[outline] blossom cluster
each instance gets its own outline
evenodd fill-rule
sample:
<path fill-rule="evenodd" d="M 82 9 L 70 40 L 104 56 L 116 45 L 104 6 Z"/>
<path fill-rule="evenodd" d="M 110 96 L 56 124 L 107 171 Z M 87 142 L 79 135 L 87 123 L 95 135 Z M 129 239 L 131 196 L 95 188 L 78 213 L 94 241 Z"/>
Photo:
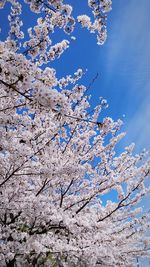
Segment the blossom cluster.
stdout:
<path fill-rule="evenodd" d="M 106 22 L 107 18 L 106 13 L 110 11 L 112 2 L 111 0 L 89 0 L 88 3 L 89 7 L 93 10 L 92 11 L 94 17 L 94 21 L 92 24 L 90 16 L 84 15 L 79 15 L 78 18 L 78 22 L 81 23 L 82 27 L 86 27 L 91 33 L 97 33 L 97 43 L 100 45 L 104 44 L 105 40 L 106 42 L 107 34 Z"/>

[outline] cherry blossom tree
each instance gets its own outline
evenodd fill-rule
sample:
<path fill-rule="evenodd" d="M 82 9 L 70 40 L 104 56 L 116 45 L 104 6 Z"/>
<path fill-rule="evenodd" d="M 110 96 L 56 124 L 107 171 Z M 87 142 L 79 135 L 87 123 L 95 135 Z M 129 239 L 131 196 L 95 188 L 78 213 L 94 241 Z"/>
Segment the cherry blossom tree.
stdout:
<path fill-rule="evenodd" d="M 29 38 L 24 38 L 24 34 L 21 30 L 22 22 L 20 18 L 22 8 L 21 1 L 13 0 L 0 0 L 0 7 L 5 8 L 6 1 L 11 3 L 11 10 L 9 16 L 10 30 L 7 39 L 0 43 L 0 184 L 0 261 L 2 267 L 21 266 L 79 267 L 104 266 L 123 267 L 136 266 L 136 258 L 149 255 L 149 238 L 145 236 L 149 225 L 149 213 L 144 214 L 141 208 L 137 207 L 142 197 L 150 192 L 150 188 L 145 186 L 145 181 L 150 172 L 150 160 L 145 151 L 138 155 L 133 154 L 134 145 L 132 144 L 125 148 L 123 152 L 118 155 L 116 151 L 116 145 L 125 134 L 120 132 L 121 120 L 115 121 L 108 117 L 100 120 L 101 109 L 108 107 L 106 100 L 101 98 L 99 104 L 91 112 L 89 98 L 87 92 L 89 88 L 78 83 L 84 72 L 81 68 L 73 74 L 57 79 L 57 70 L 49 67 L 47 63 L 58 58 L 69 47 L 68 34 L 72 33 L 77 23 L 96 34 L 98 44 L 103 44 L 106 39 L 106 26 L 107 12 L 111 10 L 111 0 L 89 0 L 87 4 L 91 10 L 91 18 L 86 15 L 79 15 L 76 19 L 72 15 L 72 6 L 63 2 L 63 0 L 25 0 L 23 5 L 28 4 L 32 12 L 38 14 L 37 24 L 32 28 L 28 28 Z M 52 37 L 57 27 L 66 34 L 66 38 L 59 43 L 53 44 Z M 111 191 L 116 192 L 117 200 L 113 202 L 111 198 Z M 101 199 L 108 194 L 108 200 L 105 206 Z"/>

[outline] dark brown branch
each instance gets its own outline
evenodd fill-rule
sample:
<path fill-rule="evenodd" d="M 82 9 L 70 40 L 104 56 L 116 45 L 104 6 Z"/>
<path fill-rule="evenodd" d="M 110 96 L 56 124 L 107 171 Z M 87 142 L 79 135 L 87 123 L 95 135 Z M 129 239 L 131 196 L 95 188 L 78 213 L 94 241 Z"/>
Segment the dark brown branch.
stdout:
<path fill-rule="evenodd" d="M 69 190 L 71 186 L 73 183 L 74 179 L 72 179 L 69 184 L 67 188 L 64 192 L 65 193 L 61 193 L 60 207 L 62 207 L 63 199 L 66 194 Z"/>
<path fill-rule="evenodd" d="M 36 194 L 37 197 L 41 192 L 42 192 L 44 188 L 48 183 L 50 181 L 46 181 L 49 179 L 47 178 L 46 178 L 42 186 Z"/>
<path fill-rule="evenodd" d="M 29 161 L 29 159 L 31 159 L 35 156 L 42 150 L 43 150 L 45 146 L 49 144 L 58 134 L 57 132 L 55 135 L 54 133 L 54 136 L 48 141 L 46 143 L 43 147 L 38 149 L 35 153 L 28 158 L 18 167 L 7 177 L 6 178 L 0 185 L 0 187 L 4 185 L 19 169 L 20 171 L 20 169 L 23 165 Z"/>
<path fill-rule="evenodd" d="M 84 201 L 88 200 L 88 198 L 86 199 L 82 199 L 72 204 L 64 209 L 64 211 L 65 211 L 80 203 Z"/>
<path fill-rule="evenodd" d="M 26 105 L 26 103 L 25 103 L 11 107 L 8 107 L 0 110 L 0 112 L 3 112 L 7 110 L 14 109 L 21 107 Z"/>
<path fill-rule="evenodd" d="M 68 141 L 66 144 L 66 145 L 63 151 L 62 150 L 62 154 L 64 154 L 69 144 L 72 139 L 77 127 L 77 125 L 76 125 L 72 132 Z"/>
<path fill-rule="evenodd" d="M 32 47 L 30 47 L 24 51 L 23 50 L 23 54 L 27 55 L 29 51 L 33 51 L 34 49 L 35 48 L 39 46 L 39 45 L 45 40 L 43 39 L 38 42 L 40 43 L 38 43 Z"/>
<path fill-rule="evenodd" d="M 14 174 L 14 176 L 23 176 L 21 175 L 26 176 L 27 176 L 30 175 L 28 176 L 35 175 L 40 175 L 45 173 L 16 173 L 18 174 Z"/>
<path fill-rule="evenodd" d="M 0 184 L 0 187 L 4 185 L 17 171 L 21 169 L 20 168 L 24 165 L 24 161 L 21 165 L 21 166 L 18 167 L 14 170 L 13 171 L 9 176 L 8 174 L 8 178 L 6 175 L 6 179 Z M 26 161 L 27 163 L 27 160 Z"/>
<path fill-rule="evenodd" d="M 80 100 L 78 100 L 73 109 L 74 111 L 76 107 L 77 106 L 81 103 L 81 102 L 85 96 L 86 94 L 94 83 L 95 81 L 98 77 L 98 72 L 96 75 L 89 84 L 82 96 Z"/>
<path fill-rule="evenodd" d="M 123 254 L 134 253 L 138 254 L 136 253 L 142 252 L 140 253 L 145 252 L 150 250 L 150 248 L 146 248 L 144 249 L 135 250 L 129 251 L 125 251 L 121 253 Z"/>
<path fill-rule="evenodd" d="M 19 78 L 17 81 L 12 84 L 9 84 L 4 81 L 0 80 L 1 83 L 7 87 L 11 88 L 12 89 L 16 92 L 24 97 L 30 101 L 32 101 L 34 100 L 30 98 L 23 93 L 16 89 L 14 86 L 19 80 Z"/>
<path fill-rule="evenodd" d="M 68 228 L 67 230 L 66 226 L 64 226 L 60 224 L 58 225 L 51 225 L 48 227 L 44 226 L 42 227 L 38 227 L 42 229 L 36 229 L 34 232 L 33 229 L 28 233 L 31 235 L 38 234 L 41 235 L 39 234 L 44 234 L 52 230 L 59 230 L 57 231 L 62 230 L 66 230 L 68 233 Z"/>
<path fill-rule="evenodd" d="M 126 204 L 123 204 L 135 190 L 138 189 L 139 186 L 141 182 L 139 183 L 138 184 L 131 192 L 130 192 L 125 196 L 127 197 L 125 197 L 120 201 L 115 209 L 114 209 L 108 214 L 102 218 L 97 221 L 100 222 L 108 218 L 109 217 L 119 209 L 123 207 L 129 206 L 131 203 L 130 202 Z"/>
<path fill-rule="evenodd" d="M 9 225 L 13 223 L 15 223 L 16 219 L 18 219 L 20 216 L 22 212 L 23 211 L 19 211 L 17 215 L 14 216 L 12 213 L 8 214 L 5 212 L 4 216 L 4 220 L 1 219 L 1 222 L 5 225 Z M 7 220 L 8 216 L 6 215 L 9 215 L 10 219 L 10 220 L 8 223 Z"/>
<path fill-rule="evenodd" d="M 77 120 L 77 121 L 81 121 L 95 124 L 96 125 L 99 127 L 102 127 L 103 125 L 103 123 L 99 122 L 86 119 L 78 117 L 73 116 L 71 115 L 65 114 L 63 115 L 69 118 Z"/>
<path fill-rule="evenodd" d="M 88 199 L 76 212 L 77 215 L 86 205 L 87 207 L 87 203 L 88 205 L 91 199 Z"/>

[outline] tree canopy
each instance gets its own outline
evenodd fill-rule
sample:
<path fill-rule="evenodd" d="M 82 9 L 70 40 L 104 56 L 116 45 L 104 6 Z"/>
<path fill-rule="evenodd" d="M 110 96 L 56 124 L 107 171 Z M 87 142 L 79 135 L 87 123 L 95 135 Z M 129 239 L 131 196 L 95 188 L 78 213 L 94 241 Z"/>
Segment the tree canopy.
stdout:
<path fill-rule="evenodd" d="M 74 73 L 58 79 L 57 69 L 51 68 L 48 63 L 60 57 L 69 47 L 68 35 L 73 33 L 77 23 L 86 28 L 97 36 L 97 42 L 100 46 L 105 42 L 107 34 L 106 20 L 112 4 L 110 0 L 88 0 L 87 4 L 91 10 L 91 16 L 79 14 L 76 18 L 72 16 L 72 6 L 63 2 L 63 0 L 25 0 L 23 4 L 16 0 L 1 0 L 0 5 L 2 9 L 9 3 L 11 7 L 8 18 L 10 26 L 9 34 L 5 41 L 0 41 L 0 188 L 0 259 L 2 267 L 18 266 L 88 267 L 95 266 L 130 267 L 136 265 L 136 257 L 149 255 L 149 238 L 145 236 L 149 225 L 149 213 L 143 214 L 142 208 L 136 207 L 142 197 L 150 192 L 150 188 L 145 186 L 145 181 L 150 175 L 150 160 L 145 151 L 137 155 L 133 154 L 134 144 L 127 146 L 118 156 L 116 152 L 116 144 L 123 138 L 124 134 L 120 132 L 122 120 L 114 121 L 109 116 L 101 120 L 101 110 L 107 107 L 107 101 L 100 97 L 99 104 L 94 109 L 90 109 L 90 100 L 87 93 L 89 88 L 80 82 L 85 70 L 79 69 Z M 37 25 L 28 29 L 28 40 L 22 31 L 21 11 L 25 4 L 29 4 L 31 12 L 38 14 Z M 59 43 L 53 43 L 53 36 L 57 28 L 66 34 L 66 38 Z M 113 190 L 117 196 L 117 201 L 113 201 L 110 194 Z M 101 200 L 104 195 L 109 195 L 105 206 Z"/>

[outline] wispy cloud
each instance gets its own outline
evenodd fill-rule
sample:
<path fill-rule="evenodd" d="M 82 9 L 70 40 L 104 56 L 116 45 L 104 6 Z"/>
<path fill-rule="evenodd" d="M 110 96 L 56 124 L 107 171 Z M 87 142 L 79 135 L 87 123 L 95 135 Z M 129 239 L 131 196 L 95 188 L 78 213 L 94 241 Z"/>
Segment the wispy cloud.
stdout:
<path fill-rule="evenodd" d="M 123 98 L 121 99 L 120 105 L 124 104 L 124 113 L 126 113 L 126 122 L 127 140 L 128 142 L 133 141 L 138 145 L 138 149 L 144 148 L 150 149 L 150 76 L 150 33 L 149 28 L 150 24 L 149 19 L 150 1 L 148 0 L 128 0 L 120 3 L 114 1 L 113 12 L 114 10 L 112 21 L 109 32 L 106 58 L 107 66 L 106 70 L 107 80 L 107 88 L 111 87 L 112 82 L 114 78 L 117 79 L 118 85 L 122 91 L 120 94 L 127 99 L 126 104 Z M 117 95 L 118 91 L 116 91 Z"/>
<path fill-rule="evenodd" d="M 145 93 L 144 91 L 148 90 L 144 88 L 143 87 L 144 99 L 141 99 L 141 101 L 137 109 L 134 113 L 135 114 L 131 115 L 127 123 L 126 127 L 126 131 L 130 134 L 129 139 L 127 134 L 127 138 L 132 141 L 136 142 L 137 145 L 139 150 L 143 148 L 149 149 L 150 151 L 150 82 L 147 86 L 149 90 L 149 92 Z"/>

